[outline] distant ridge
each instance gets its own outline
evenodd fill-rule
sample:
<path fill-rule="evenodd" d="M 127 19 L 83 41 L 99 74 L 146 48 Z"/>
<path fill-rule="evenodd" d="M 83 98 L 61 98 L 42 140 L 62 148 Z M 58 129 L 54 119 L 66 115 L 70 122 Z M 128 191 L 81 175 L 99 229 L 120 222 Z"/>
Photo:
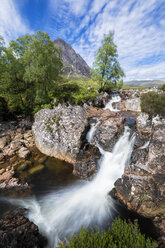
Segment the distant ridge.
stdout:
<path fill-rule="evenodd" d="M 164 83 L 165 85 L 165 80 L 133 80 L 131 81 L 125 81 L 124 83 L 125 85 L 138 86 L 142 86 L 151 87 L 155 86 L 159 87 L 163 85 Z"/>
<path fill-rule="evenodd" d="M 55 40 L 54 39 L 54 44 L 60 47 L 61 49 L 61 58 L 63 62 L 64 66 L 62 70 L 62 74 L 63 74 L 69 78 L 84 77 L 90 78 L 90 68 L 82 57 L 78 54 L 75 51 L 71 46 L 70 44 L 66 43 L 63 39 L 59 38 Z"/>

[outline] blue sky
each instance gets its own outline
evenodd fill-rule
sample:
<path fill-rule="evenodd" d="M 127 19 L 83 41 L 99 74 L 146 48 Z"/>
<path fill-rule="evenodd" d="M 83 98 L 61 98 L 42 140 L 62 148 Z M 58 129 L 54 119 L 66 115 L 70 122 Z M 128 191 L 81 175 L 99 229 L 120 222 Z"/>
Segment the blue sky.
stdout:
<path fill-rule="evenodd" d="M 53 40 L 59 37 L 70 43 L 73 47 L 87 62 L 91 67 L 93 62 L 95 53 L 100 45 L 104 35 L 112 29 L 115 33 L 115 43 L 117 44 L 120 63 L 125 72 L 126 76 L 125 80 L 165 79 L 165 0 L 0 0 L 0 33 L 8 44 L 12 40 L 27 33 L 33 33 L 38 30 L 41 30 L 48 33 Z"/>

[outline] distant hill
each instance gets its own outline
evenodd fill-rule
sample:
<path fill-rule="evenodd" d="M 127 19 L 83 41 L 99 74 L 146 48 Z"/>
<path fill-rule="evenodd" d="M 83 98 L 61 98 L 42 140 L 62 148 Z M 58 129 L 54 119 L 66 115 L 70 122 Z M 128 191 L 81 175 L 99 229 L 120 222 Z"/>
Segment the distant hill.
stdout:
<path fill-rule="evenodd" d="M 155 86 L 159 87 L 163 85 L 164 83 L 165 85 L 165 80 L 134 80 L 130 81 L 125 81 L 124 83 L 125 85 L 136 86 L 152 87 Z"/>
<path fill-rule="evenodd" d="M 90 78 L 90 68 L 82 57 L 78 54 L 75 51 L 71 46 L 70 44 L 66 43 L 63 39 L 59 38 L 54 41 L 54 44 L 61 47 L 61 58 L 63 62 L 64 66 L 62 70 L 63 75 L 67 76 L 69 78 L 74 78 L 85 77 Z"/>

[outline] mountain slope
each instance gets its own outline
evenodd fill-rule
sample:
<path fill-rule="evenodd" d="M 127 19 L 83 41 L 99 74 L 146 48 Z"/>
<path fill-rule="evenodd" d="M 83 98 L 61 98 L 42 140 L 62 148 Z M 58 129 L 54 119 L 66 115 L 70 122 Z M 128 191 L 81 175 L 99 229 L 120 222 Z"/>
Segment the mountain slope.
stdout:
<path fill-rule="evenodd" d="M 90 78 L 90 68 L 81 56 L 75 52 L 75 51 L 70 45 L 60 38 L 59 38 L 54 41 L 54 44 L 61 47 L 61 58 L 63 62 L 64 66 L 62 70 L 62 73 L 69 78 L 70 77 L 80 77 L 82 76 Z"/>

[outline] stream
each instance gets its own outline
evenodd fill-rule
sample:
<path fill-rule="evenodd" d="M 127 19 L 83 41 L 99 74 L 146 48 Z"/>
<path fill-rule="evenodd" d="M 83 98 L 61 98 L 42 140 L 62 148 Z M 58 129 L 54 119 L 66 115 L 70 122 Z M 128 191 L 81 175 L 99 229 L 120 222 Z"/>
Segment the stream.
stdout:
<path fill-rule="evenodd" d="M 129 218 L 137 218 L 137 216 L 120 206 L 108 193 L 114 188 L 115 181 L 123 175 L 125 166 L 129 164 L 129 162 L 133 147 L 136 138 L 135 134 L 130 135 L 131 131 L 129 127 L 125 125 L 125 130 L 123 135 L 119 139 L 111 152 L 104 151 L 102 147 L 97 144 L 102 156 L 98 163 L 98 171 L 94 178 L 90 181 L 83 181 L 78 179 L 72 175 L 72 168 L 70 167 L 64 162 L 51 158 L 47 162 L 48 170 L 35 176 L 32 196 L 23 198 L 11 198 L 6 201 L 12 205 L 22 207 L 28 210 L 27 213 L 27 217 L 38 226 L 40 231 L 48 240 L 48 248 L 57 248 L 59 240 L 69 239 L 73 234 L 75 232 L 79 231 L 82 225 L 86 228 L 97 225 L 99 229 L 104 228 L 114 220 L 115 216 L 120 215 Z M 93 123 L 86 137 L 88 142 L 92 142 L 93 136 L 97 127 L 99 124 L 99 118 L 94 125 Z M 113 102 L 120 102 L 120 97 L 115 95 L 107 104 L 104 109 L 108 108 L 112 111 L 118 112 L 118 109 L 113 107 Z M 140 221 L 144 220 L 142 217 Z"/>

